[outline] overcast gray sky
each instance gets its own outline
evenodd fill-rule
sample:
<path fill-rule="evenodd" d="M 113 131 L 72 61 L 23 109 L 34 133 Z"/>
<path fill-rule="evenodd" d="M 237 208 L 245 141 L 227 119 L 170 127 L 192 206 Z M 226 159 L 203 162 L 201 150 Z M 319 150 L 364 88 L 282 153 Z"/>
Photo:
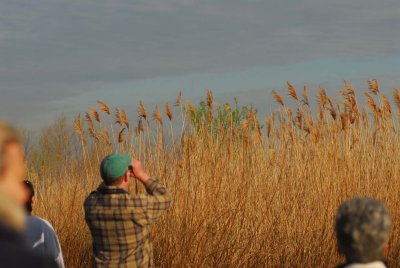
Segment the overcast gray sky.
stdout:
<path fill-rule="evenodd" d="M 1 0 L 0 5 L 0 116 L 24 126 L 41 125 L 63 112 L 70 114 L 79 112 L 99 98 L 117 105 L 137 104 L 140 99 L 157 102 L 173 99 L 179 90 L 186 90 L 190 96 L 203 95 L 206 87 L 215 89 L 221 94 L 229 95 L 233 92 L 245 92 L 251 102 L 251 92 L 265 89 L 269 93 L 271 88 L 290 80 L 296 83 L 337 83 L 344 79 L 354 79 L 355 84 L 378 75 L 389 87 L 400 81 L 397 76 L 400 64 L 400 0 L 294 0 L 277 1 L 265 0 L 85 0 Z M 253 98 L 259 100 L 259 95 L 255 93 Z M 127 94 L 131 97 L 128 103 Z"/>

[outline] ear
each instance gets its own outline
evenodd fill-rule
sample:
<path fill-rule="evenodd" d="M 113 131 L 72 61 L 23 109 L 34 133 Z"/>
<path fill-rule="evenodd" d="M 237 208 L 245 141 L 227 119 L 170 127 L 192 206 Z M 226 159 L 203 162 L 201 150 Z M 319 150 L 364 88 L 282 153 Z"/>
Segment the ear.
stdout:
<path fill-rule="evenodd" d="M 31 203 L 33 208 L 36 204 L 36 199 L 34 195 L 32 198 L 32 202 Z"/>
<path fill-rule="evenodd" d="M 124 182 L 127 183 L 129 182 L 130 177 L 130 173 L 128 170 L 125 174 L 124 178 Z"/>
<path fill-rule="evenodd" d="M 383 250 L 383 254 L 382 252 L 384 258 L 387 259 L 389 255 L 389 248 L 390 250 L 389 245 L 387 242 L 384 246 Z"/>

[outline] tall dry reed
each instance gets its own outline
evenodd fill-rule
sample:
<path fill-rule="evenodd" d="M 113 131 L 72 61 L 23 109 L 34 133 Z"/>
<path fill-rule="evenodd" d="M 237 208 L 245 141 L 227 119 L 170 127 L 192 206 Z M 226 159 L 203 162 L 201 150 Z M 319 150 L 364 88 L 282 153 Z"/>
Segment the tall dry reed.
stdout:
<path fill-rule="evenodd" d="M 180 93 L 175 107 L 166 106 L 166 114 L 169 120 L 177 120 L 182 135 L 174 136 L 172 124 L 164 124 L 160 110 L 156 107 L 151 120 L 144 104 L 140 101 L 136 131 L 129 131 L 129 123 L 124 110 L 119 108 L 114 118 L 105 102 L 97 101 L 105 115 L 100 117 L 94 108 L 89 108 L 88 117 L 96 120 L 84 123 L 78 115 L 74 125 L 75 135 L 67 128 L 61 128 L 56 124 L 43 134 L 46 138 L 34 152 L 29 154 L 30 165 L 29 176 L 37 185 L 39 197 L 36 213 L 50 220 L 58 231 L 67 267 L 90 267 L 91 239 L 84 221 L 82 205 L 84 199 L 100 182 L 98 171 L 99 159 L 110 152 L 118 150 L 140 158 L 151 175 L 162 179 L 174 197 L 174 207 L 152 229 L 156 267 L 332 267 L 344 260 L 337 253 L 333 226 L 336 209 L 340 203 L 355 196 L 368 196 L 382 200 L 388 207 L 393 218 L 394 227 L 390 245 L 389 261 L 392 267 L 399 267 L 400 247 L 399 231 L 400 215 L 398 211 L 400 182 L 399 167 L 399 124 L 397 115 L 400 101 L 398 90 L 394 91 L 395 108 L 381 91 L 376 80 L 370 80 L 369 93 L 365 92 L 365 105 L 359 105 L 362 96 L 346 82 L 340 93 L 343 99 L 333 100 L 322 87 L 318 92 L 318 106 L 313 109 L 305 86 L 300 95 L 289 81 L 286 94 L 274 91 L 272 96 L 281 107 L 264 119 L 266 126 L 262 126 L 255 110 L 249 108 L 237 123 L 238 114 L 230 104 L 220 106 L 208 91 L 204 107 L 196 107 L 190 102 L 185 106 Z M 53 137 L 65 136 L 65 147 L 45 151 Z M 113 133 L 117 126 L 120 130 L 119 144 L 108 133 Z M 133 192 L 143 191 L 139 185 L 133 185 Z M 50 162 L 54 158 L 61 159 L 56 163 Z"/>

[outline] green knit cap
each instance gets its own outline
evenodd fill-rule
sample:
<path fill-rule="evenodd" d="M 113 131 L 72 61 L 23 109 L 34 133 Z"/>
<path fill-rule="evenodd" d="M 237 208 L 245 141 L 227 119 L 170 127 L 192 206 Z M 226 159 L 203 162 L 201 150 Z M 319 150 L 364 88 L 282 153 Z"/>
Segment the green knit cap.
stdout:
<path fill-rule="evenodd" d="M 102 160 L 100 168 L 101 178 L 102 176 L 103 181 L 108 182 L 110 182 L 123 176 L 128 169 L 128 168 L 131 163 L 131 158 L 129 155 L 119 154 L 115 154 L 115 153 L 107 156 Z"/>

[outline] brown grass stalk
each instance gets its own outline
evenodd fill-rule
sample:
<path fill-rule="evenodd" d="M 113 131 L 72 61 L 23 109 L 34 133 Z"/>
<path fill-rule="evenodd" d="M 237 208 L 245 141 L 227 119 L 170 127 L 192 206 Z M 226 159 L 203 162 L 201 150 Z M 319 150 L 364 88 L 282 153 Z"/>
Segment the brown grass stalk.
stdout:
<path fill-rule="evenodd" d="M 355 196 L 368 196 L 385 202 L 394 220 L 388 261 L 391 267 L 396 267 L 400 256 L 400 240 L 398 236 L 400 221 L 399 202 L 400 175 L 396 159 L 400 153 L 398 124 L 393 124 L 393 118 L 385 116 L 389 111 L 390 100 L 380 93 L 376 99 L 370 92 L 361 98 L 345 84 L 343 100 L 332 101 L 321 88 L 318 94 L 319 106 L 312 114 L 307 100 L 295 107 L 285 106 L 283 99 L 276 98 L 280 94 L 275 91 L 274 98 L 282 107 L 267 116 L 265 120 L 266 128 L 262 128 L 254 110 L 234 124 L 232 117 L 226 117 L 229 123 L 215 117 L 216 131 L 211 135 L 207 127 L 186 129 L 175 142 L 169 131 L 159 132 L 160 123 L 153 114 L 155 122 L 142 113 L 136 126 L 137 134 L 131 137 L 132 143 L 126 143 L 125 122 L 119 129 L 117 142 L 110 142 L 122 152 L 132 152 L 145 163 L 145 169 L 153 176 L 166 182 L 174 200 L 173 208 L 151 227 L 155 267 L 334 267 L 345 260 L 338 254 L 334 229 L 334 218 L 339 204 Z M 67 267 L 91 267 L 91 240 L 83 215 L 82 203 L 87 195 L 101 184 L 93 143 L 83 144 L 83 139 L 95 133 L 102 139 L 110 141 L 108 130 L 94 123 L 93 133 L 83 125 L 79 114 L 72 127 L 79 137 L 68 137 L 56 127 L 43 132 L 38 147 L 27 154 L 29 178 L 37 184 L 38 202 L 34 212 L 50 221 L 58 233 Z M 181 110 L 190 114 L 182 123 L 200 114 L 189 101 Z M 103 148 L 103 143 L 97 143 L 100 158 L 111 151 L 108 145 Z M 375 118 L 379 115 L 379 123 L 370 122 L 368 113 L 371 109 Z M 395 91 L 393 98 L 398 105 L 400 99 Z M 327 112 L 336 111 L 336 120 Z M 145 189 L 137 188 L 137 194 L 144 193 Z M 144 129 L 143 120 L 147 120 L 148 128 Z M 294 116 L 289 110 L 297 108 Z M 84 157 L 77 157 L 82 151 Z"/>
<path fill-rule="evenodd" d="M 282 99 L 281 95 L 278 92 L 273 90 L 273 92 L 272 90 L 273 96 L 276 102 L 282 106 L 286 105 L 284 103 L 283 97 Z"/>

